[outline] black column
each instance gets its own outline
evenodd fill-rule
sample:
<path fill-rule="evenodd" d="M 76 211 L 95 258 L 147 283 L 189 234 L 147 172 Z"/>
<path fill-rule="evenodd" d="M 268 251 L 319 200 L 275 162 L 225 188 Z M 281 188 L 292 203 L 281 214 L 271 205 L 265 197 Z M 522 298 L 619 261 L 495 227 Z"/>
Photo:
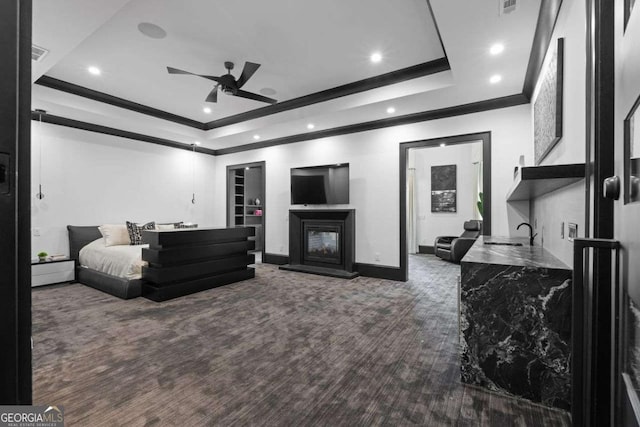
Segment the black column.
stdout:
<path fill-rule="evenodd" d="M 587 7 L 586 26 L 587 47 L 586 110 L 586 223 L 585 237 L 612 239 L 614 229 L 613 200 L 604 198 L 602 184 L 604 179 L 614 175 L 614 129 L 615 125 L 614 108 L 614 2 L 610 0 L 585 0 Z M 589 285 L 584 291 L 592 295 L 592 310 L 595 314 L 592 324 L 587 326 L 586 348 L 573 350 L 583 352 L 585 367 L 583 374 L 584 392 L 581 408 L 573 408 L 573 425 L 602 426 L 610 425 L 613 393 L 611 373 L 612 364 L 611 347 L 611 310 L 612 298 L 611 255 L 609 250 L 594 249 L 590 261 L 587 257 L 586 265 L 591 265 L 592 269 L 586 269 L 584 273 Z"/>
<path fill-rule="evenodd" d="M 32 403 L 31 382 L 31 313 L 30 228 L 30 123 L 31 93 L 31 0 L 1 0 L 0 5 L 0 51 L 3 57 L 0 66 L 0 281 L 0 404 L 28 404 Z"/>

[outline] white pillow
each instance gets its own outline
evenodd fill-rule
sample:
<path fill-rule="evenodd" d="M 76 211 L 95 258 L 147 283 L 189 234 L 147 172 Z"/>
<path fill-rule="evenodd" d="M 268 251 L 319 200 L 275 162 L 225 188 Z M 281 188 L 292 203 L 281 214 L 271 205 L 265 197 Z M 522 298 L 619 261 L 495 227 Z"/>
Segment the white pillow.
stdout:
<path fill-rule="evenodd" d="M 99 230 L 104 238 L 105 246 L 128 245 L 131 243 L 128 231 L 126 225 L 122 224 L 105 224 L 98 227 Z"/>
<path fill-rule="evenodd" d="M 160 224 L 156 223 L 156 229 L 159 230 L 174 230 L 175 228 L 174 224 Z"/>

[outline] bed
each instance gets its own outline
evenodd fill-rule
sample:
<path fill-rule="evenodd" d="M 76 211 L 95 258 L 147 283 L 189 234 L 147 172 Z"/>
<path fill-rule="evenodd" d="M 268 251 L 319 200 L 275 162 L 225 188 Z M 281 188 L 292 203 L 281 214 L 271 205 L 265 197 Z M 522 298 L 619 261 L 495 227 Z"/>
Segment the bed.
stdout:
<path fill-rule="evenodd" d="M 124 299 L 134 298 L 140 296 L 159 302 L 254 277 L 254 269 L 248 266 L 255 263 L 255 255 L 247 253 L 255 248 L 255 231 L 254 227 L 197 228 L 179 223 L 181 227 L 157 228 L 147 228 L 141 231 L 136 244 L 113 243 L 107 228 L 115 225 L 91 226 L 67 226 L 69 234 L 70 257 L 76 261 L 77 281 L 81 283 Z"/>
<path fill-rule="evenodd" d="M 70 257 L 76 261 L 76 277 L 78 282 L 118 297 L 125 299 L 131 299 L 142 295 L 142 277 L 130 274 L 123 277 L 117 275 L 111 274 L 84 266 L 80 262 L 80 251 L 86 246 L 91 244 L 97 240 L 103 238 L 97 226 L 76 226 L 68 225 Z M 143 245 L 131 247 L 141 253 Z"/>

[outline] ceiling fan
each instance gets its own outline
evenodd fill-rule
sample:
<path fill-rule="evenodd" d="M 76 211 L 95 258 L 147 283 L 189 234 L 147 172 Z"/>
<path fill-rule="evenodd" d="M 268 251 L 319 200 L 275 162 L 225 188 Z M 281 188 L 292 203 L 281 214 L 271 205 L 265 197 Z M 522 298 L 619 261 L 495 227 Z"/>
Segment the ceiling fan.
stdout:
<path fill-rule="evenodd" d="M 260 66 L 260 64 L 249 62 L 245 62 L 243 70 L 240 76 L 237 80 L 230 72 L 234 67 L 234 62 L 227 61 L 223 64 L 228 71 L 227 74 L 220 76 L 201 75 L 178 69 L 171 67 L 167 67 L 168 74 L 180 74 L 193 75 L 217 82 L 213 89 L 206 98 L 206 102 L 217 102 L 217 98 L 218 88 L 226 94 L 268 103 L 273 104 L 277 103 L 277 100 L 253 93 L 241 90 L 241 88 L 257 70 Z"/>

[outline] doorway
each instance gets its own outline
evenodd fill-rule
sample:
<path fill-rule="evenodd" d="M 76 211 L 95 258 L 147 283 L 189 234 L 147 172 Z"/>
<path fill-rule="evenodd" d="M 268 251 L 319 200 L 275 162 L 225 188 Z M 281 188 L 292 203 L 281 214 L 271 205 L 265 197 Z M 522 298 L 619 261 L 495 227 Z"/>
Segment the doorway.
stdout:
<path fill-rule="evenodd" d="M 412 185 L 411 171 L 409 169 L 411 152 L 423 148 L 459 147 L 468 144 L 477 144 L 479 152 L 477 156 L 482 161 L 481 174 L 477 187 L 482 189 L 482 210 L 480 214 L 483 219 L 482 235 L 491 235 L 491 132 L 486 132 L 454 136 L 402 143 L 400 145 L 400 271 L 404 281 L 408 280 L 408 257 L 411 242 L 414 252 L 420 250 L 420 244 L 414 244 L 409 237 L 409 229 L 413 220 L 412 235 L 415 231 L 418 220 L 414 220 L 416 209 L 410 206 L 411 202 L 407 194 L 413 190 L 412 200 L 416 200 L 415 191 L 415 185 Z M 429 251 L 428 245 L 422 245 L 425 251 Z M 459 235 L 461 232 L 463 220 L 459 227 Z M 473 164 L 469 164 L 468 168 L 473 169 Z M 467 211 L 473 216 L 473 210 Z M 431 189 L 427 189 L 430 195 Z M 412 214 L 410 219 L 408 214 Z"/>
<path fill-rule="evenodd" d="M 407 242 L 409 254 L 421 253 L 426 254 L 434 254 L 435 239 L 439 236 L 458 236 L 462 231 L 462 224 L 469 220 L 482 220 L 483 190 L 482 173 L 483 165 L 481 140 L 462 144 L 408 149 L 407 192 Z"/>
<path fill-rule="evenodd" d="M 256 263 L 262 262 L 262 256 L 265 246 L 265 214 L 266 208 L 265 161 L 227 166 L 227 227 L 253 227 L 255 231 L 255 248 L 252 252 L 256 255 Z"/>

